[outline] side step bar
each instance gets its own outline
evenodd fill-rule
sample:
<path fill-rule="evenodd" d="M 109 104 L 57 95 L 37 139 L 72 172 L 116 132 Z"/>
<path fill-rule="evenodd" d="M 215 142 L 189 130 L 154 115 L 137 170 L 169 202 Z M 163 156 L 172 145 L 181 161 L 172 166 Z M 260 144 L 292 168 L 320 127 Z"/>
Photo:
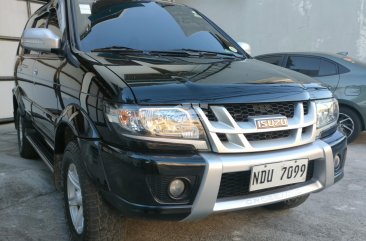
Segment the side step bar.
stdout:
<path fill-rule="evenodd" d="M 43 142 L 37 135 L 36 133 L 34 134 L 30 134 L 26 135 L 26 137 L 27 139 L 44 162 L 51 171 L 54 172 L 54 169 L 52 164 L 54 162 L 52 161 L 53 157 L 52 151 L 50 151 L 48 145 Z"/>

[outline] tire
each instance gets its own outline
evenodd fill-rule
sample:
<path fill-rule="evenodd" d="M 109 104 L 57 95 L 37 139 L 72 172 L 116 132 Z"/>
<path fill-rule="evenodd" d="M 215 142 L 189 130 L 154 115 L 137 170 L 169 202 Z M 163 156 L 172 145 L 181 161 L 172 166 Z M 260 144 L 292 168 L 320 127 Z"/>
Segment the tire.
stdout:
<path fill-rule="evenodd" d="M 33 159 L 37 157 L 37 154 L 34 148 L 30 143 L 26 137 L 26 133 L 30 129 L 26 127 L 30 125 L 22 115 L 18 112 L 17 113 L 16 118 L 18 145 L 19 153 L 22 158 L 29 159 Z"/>
<path fill-rule="evenodd" d="M 273 210 L 285 210 L 295 208 L 299 206 L 305 202 L 308 198 L 311 195 L 305 195 L 303 196 L 302 196 L 284 201 L 272 204 L 265 206 L 266 209 Z"/>
<path fill-rule="evenodd" d="M 79 241 L 123 241 L 125 234 L 124 220 L 105 203 L 97 189 L 88 176 L 81 163 L 80 150 L 76 141 L 71 141 L 67 146 L 63 158 L 63 173 L 64 193 L 65 215 L 69 226 L 70 240 Z M 78 220 L 78 214 L 80 218 Z"/>
<path fill-rule="evenodd" d="M 347 136 L 348 143 L 351 143 L 355 141 L 359 135 L 362 129 L 361 122 L 361 121 L 357 113 L 351 109 L 346 107 L 340 107 L 340 116 L 338 122 L 340 126 L 343 131 Z"/>

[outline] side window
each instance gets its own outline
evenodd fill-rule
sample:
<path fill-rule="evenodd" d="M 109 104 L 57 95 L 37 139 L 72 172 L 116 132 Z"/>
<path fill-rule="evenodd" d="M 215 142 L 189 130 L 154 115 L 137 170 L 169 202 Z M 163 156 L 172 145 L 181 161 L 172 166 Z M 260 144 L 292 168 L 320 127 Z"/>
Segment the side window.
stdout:
<path fill-rule="evenodd" d="M 49 14 L 48 25 L 48 29 L 52 30 L 53 32 L 61 38 L 62 38 L 62 35 L 59 24 L 56 12 L 55 11 L 51 11 L 50 16 Z"/>
<path fill-rule="evenodd" d="M 342 74 L 350 72 L 350 70 L 344 66 L 339 64 L 338 63 L 339 74 Z"/>
<path fill-rule="evenodd" d="M 275 55 L 271 56 L 267 56 L 259 57 L 258 60 L 271 64 L 279 66 L 283 65 L 282 64 L 283 56 L 279 55 Z"/>
<path fill-rule="evenodd" d="M 289 56 L 286 66 L 286 68 L 302 73 L 311 77 L 315 77 L 319 76 L 321 59 L 314 57 L 293 56 Z"/>
<path fill-rule="evenodd" d="M 338 73 L 338 69 L 336 64 L 332 62 L 328 61 L 324 59 L 322 59 L 320 63 L 320 67 L 319 76 L 328 76 L 337 75 Z"/>
<path fill-rule="evenodd" d="M 45 28 L 47 24 L 49 14 L 48 16 L 48 13 L 47 13 L 42 16 L 38 18 L 37 18 L 33 25 L 33 28 Z"/>

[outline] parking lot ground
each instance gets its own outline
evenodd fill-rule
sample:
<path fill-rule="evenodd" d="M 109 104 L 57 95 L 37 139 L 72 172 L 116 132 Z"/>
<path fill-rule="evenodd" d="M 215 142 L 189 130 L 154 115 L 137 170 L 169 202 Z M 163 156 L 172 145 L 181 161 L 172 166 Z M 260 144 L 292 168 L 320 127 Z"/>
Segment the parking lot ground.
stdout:
<path fill-rule="evenodd" d="M 260 208 L 224 214 L 213 215 L 206 219 L 201 221 L 186 223 L 151 221 L 136 219 L 130 219 L 126 222 L 127 230 L 127 241 L 186 241 L 190 240 L 211 241 L 273 240 L 284 241 L 310 240 L 329 241 L 341 240 L 348 241 L 366 241 L 366 133 L 363 133 L 358 141 L 349 146 L 349 151 L 345 178 L 334 186 L 322 192 L 312 195 L 306 203 L 296 209 L 279 212 L 275 212 Z M 0 125 L 0 241 L 60 241 L 67 240 L 67 229 L 63 213 L 62 195 L 54 189 L 52 177 L 46 166 L 39 160 L 26 160 L 19 157 L 17 147 L 16 133 L 12 124 Z"/>

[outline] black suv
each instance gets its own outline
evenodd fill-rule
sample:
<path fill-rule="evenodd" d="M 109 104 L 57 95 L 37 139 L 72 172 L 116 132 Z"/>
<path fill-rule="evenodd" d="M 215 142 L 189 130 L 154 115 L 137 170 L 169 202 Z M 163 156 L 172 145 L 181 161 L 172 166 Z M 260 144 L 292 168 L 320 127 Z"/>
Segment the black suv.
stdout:
<path fill-rule="evenodd" d="M 23 34 L 15 67 L 14 112 L 18 134 L 20 155 L 26 158 L 41 157 L 53 173 L 56 188 L 64 193 L 66 217 L 69 224 L 71 237 L 75 240 L 117 240 L 123 237 L 122 216 L 135 216 L 188 221 L 203 218 L 213 213 L 263 206 L 273 209 L 282 209 L 296 207 L 305 201 L 310 193 L 321 191 L 342 178 L 347 146 L 345 136 L 337 129 L 338 105 L 331 92 L 309 77 L 255 60 L 245 53 L 234 40 L 198 11 L 185 6 L 166 2 L 113 0 L 53 0 L 37 11 L 29 20 Z"/>

